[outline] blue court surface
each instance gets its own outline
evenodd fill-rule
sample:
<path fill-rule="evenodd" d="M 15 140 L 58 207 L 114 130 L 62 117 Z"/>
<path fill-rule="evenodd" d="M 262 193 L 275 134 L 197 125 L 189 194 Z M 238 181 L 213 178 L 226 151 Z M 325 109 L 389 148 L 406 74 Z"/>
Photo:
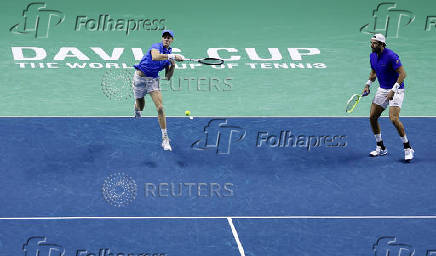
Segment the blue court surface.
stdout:
<path fill-rule="evenodd" d="M 390 153 L 385 157 L 371 158 L 367 154 L 376 146 L 367 118 L 193 118 L 167 118 L 173 152 L 164 152 L 160 145 L 161 136 L 156 118 L 0 118 L 0 166 L 4 177 L 0 182 L 0 232 L 0 251 L 0 255 L 50 256 L 207 255 L 329 255 L 436 256 L 436 210 L 435 199 L 436 157 L 434 130 L 436 118 L 402 118 L 416 158 L 410 163 L 404 163 L 402 143 L 388 118 L 381 118 L 382 135 Z"/>

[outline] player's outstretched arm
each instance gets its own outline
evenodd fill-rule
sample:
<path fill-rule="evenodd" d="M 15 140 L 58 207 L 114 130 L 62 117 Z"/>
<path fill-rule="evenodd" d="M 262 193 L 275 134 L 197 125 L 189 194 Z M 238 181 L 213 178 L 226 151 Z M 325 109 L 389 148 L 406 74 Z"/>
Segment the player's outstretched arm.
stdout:
<path fill-rule="evenodd" d="M 165 74 L 166 80 L 170 80 L 173 75 L 175 68 L 175 63 L 172 59 L 171 62 L 170 60 L 171 64 L 165 68 Z"/>
<path fill-rule="evenodd" d="M 156 49 L 152 49 L 151 51 L 152 59 L 153 61 L 166 60 L 168 59 L 168 55 L 166 54 L 162 54 Z"/>
<path fill-rule="evenodd" d="M 183 57 L 181 55 L 175 54 L 162 54 L 156 49 L 152 49 L 151 51 L 152 59 L 153 61 L 166 60 L 170 60 L 183 61 Z"/>

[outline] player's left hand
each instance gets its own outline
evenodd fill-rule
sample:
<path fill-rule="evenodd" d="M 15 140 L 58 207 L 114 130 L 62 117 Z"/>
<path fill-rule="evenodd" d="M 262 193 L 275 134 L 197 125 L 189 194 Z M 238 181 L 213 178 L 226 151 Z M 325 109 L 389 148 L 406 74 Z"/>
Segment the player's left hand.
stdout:
<path fill-rule="evenodd" d="M 387 100 L 392 100 L 394 96 L 395 92 L 392 90 L 390 91 L 389 92 L 386 97 Z"/>

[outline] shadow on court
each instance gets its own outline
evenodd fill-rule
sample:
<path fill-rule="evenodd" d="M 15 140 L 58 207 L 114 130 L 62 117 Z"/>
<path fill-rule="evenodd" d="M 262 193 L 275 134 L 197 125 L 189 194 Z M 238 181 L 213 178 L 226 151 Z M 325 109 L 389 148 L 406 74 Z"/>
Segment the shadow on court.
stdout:
<path fill-rule="evenodd" d="M 416 159 L 409 165 L 400 160 L 403 156 L 402 143 L 388 119 L 381 119 L 383 137 L 390 154 L 384 157 L 369 158 L 367 153 L 375 147 L 367 118 L 193 118 L 168 118 L 169 134 L 173 148 L 173 152 L 164 152 L 160 145 L 160 133 L 156 118 L 1 118 L 0 123 L 0 163 L 4 177 L 0 182 L 3 191 L 14 191 L 0 194 L 0 217 L 107 216 L 317 216 L 433 215 L 436 209 L 433 203 L 435 194 L 434 177 L 435 158 L 433 129 L 436 125 L 435 118 L 403 118 L 411 144 L 416 149 Z M 84 248 L 83 256 L 107 247 L 102 241 L 111 241 L 112 251 L 135 250 L 137 254 L 141 248 L 173 255 L 177 252 L 194 255 L 224 255 L 239 255 L 238 250 L 226 219 L 150 220 L 0 220 L 1 234 L 1 249 L 20 248 L 30 236 L 47 236 L 47 243 L 61 243 L 69 253 Z M 235 225 L 248 249 L 246 255 L 282 254 L 291 247 L 294 253 L 319 252 L 308 245 L 310 240 L 326 248 L 329 256 L 334 251 L 368 253 L 368 244 L 383 235 L 407 234 L 408 220 L 401 222 L 361 220 L 249 220 L 236 218 Z M 435 235 L 428 225 L 435 226 L 432 220 L 412 220 L 418 223 L 417 231 Z M 321 230 L 329 239 L 319 242 Z M 116 244 L 114 233 L 125 237 Z M 406 242 L 420 243 L 406 236 Z M 402 230 L 395 229 L 401 224 Z M 22 229 L 24 223 L 28 228 Z"/>

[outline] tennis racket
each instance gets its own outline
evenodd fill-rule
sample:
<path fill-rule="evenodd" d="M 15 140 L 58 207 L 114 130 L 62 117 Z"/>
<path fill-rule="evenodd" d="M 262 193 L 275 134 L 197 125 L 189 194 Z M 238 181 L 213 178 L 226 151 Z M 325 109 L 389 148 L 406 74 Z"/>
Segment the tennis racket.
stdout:
<path fill-rule="evenodd" d="M 133 80 L 133 75 L 134 69 L 110 69 L 106 71 L 102 78 L 101 87 L 103 94 L 111 100 L 115 100 L 122 101 L 127 100 L 133 97 L 133 92 L 132 88 Z"/>
<path fill-rule="evenodd" d="M 224 63 L 224 60 L 216 58 L 204 58 L 200 59 L 184 59 L 184 61 L 191 61 L 198 62 L 205 65 L 220 65 Z"/>
<path fill-rule="evenodd" d="M 358 104 L 361 98 L 368 95 L 369 93 L 368 91 L 367 93 L 361 94 L 353 94 L 347 102 L 346 107 L 346 112 L 348 113 L 352 113 Z"/>

